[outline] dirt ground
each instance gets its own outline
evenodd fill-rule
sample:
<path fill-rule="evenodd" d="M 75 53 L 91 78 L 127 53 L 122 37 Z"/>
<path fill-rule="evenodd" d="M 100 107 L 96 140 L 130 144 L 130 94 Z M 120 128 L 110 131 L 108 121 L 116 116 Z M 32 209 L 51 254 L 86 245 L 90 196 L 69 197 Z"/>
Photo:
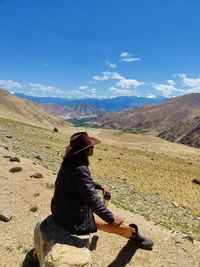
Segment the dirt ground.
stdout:
<path fill-rule="evenodd" d="M 9 222 L 0 221 L 0 267 L 36 267 L 36 265 L 26 263 L 27 257 L 33 247 L 33 231 L 35 226 L 38 221 L 50 214 L 50 202 L 53 192 L 53 185 L 57 174 L 46 168 L 34 163 L 33 161 L 20 157 L 21 162 L 10 162 L 9 158 L 3 157 L 15 154 L 0 147 L 1 158 L 0 156 L 0 210 L 9 209 L 12 213 L 12 218 Z M 129 241 L 122 237 L 101 232 L 101 231 L 91 235 L 91 242 L 90 247 L 92 255 L 92 267 L 123 267 L 128 266 L 147 267 L 200 267 L 200 242 L 194 240 L 189 236 L 184 235 L 183 233 L 172 230 L 168 230 L 157 225 L 150 221 L 145 220 L 142 216 L 117 208 L 110 202 L 109 208 L 123 217 L 125 221 L 138 224 L 140 230 L 144 234 L 150 237 L 154 240 L 155 244 L 152 251 L 138 249 Z M 10 168 L 14 166 L 19 166 L 23 169 L 21 172 L 13 173 L 9 172 Z M 36 172 L 42 173 L 44 177 L 36 179 L 29 177 Z"/>

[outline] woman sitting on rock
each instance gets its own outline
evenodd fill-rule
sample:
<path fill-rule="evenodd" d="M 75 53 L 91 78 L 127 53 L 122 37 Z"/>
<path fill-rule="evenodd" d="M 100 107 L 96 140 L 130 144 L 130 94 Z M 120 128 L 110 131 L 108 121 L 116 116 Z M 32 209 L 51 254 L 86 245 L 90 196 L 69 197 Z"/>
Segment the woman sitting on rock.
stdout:
<path fill-rule="evenodd" d="M 103 203 L 96 190 L 97 189 L 102 190 L 105 199 L 109 200 L 111 196 L 108 190 L 103 187 L 92 179 L 88 166 L 89 166 L 89 162 L 88 157 L 93 155 L 93 146 L 101 142 L 98 139 L 91 137 L 90 138 L 86 132 L 79 132 L 72 135 L 70 139 L 70 143 L 66 150 L 64 158 L 55 183 L 55 189 L 51 204 L 51 209 L 54 220 L 59 226 L 69 231 L 70 233 L 80 235 L 88 234 L 97 231 L 97 229 L 107 232 L 117 234 L 138 243 L 140 247 L 153 247 L 153 241 L 139 234 L 137 225 L 133 224 L 129 225 L 125 223 L 121 217 L 112 213 Z"/>

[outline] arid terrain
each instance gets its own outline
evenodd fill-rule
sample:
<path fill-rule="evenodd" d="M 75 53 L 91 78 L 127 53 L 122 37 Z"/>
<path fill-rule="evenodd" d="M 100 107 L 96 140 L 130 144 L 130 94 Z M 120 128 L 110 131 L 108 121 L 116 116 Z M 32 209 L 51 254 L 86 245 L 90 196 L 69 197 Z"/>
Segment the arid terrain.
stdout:
<path fill-rule="evenodd" d="M 200 267 L 200 210 L 199 206 L 200 192 L 200 186 L 191 182 L 193 178 L 200 178 L 200 151 L 197 149 L 173 143 L 148 135 L 130 134 L 112 130 L 75 128 L 69 126 L 58 128 L 59 132 L 54 132 L 52 127 L 35 126 L 6 118 L 0 118 L 0 148 L 1 154 L 0 163 L 0 210 L 10 209 L 13 216 L 9 222 L 0 221 L 0 230 L 1 234 L 0 245 L 0 266 L 8 267 L 29 266 L 38 266 L 31 262 L 30 252 L 33 248 L 33 232 L 35 224 L 50 213 L 49 206 L 53 191 L 56 175 L 66 146 L 72 133 L 82 130 L 87 130 L 89 134 L 102 140 L 102 144 L 96 146 L 94 155 L 91 159 L 90 169 L 95 179 L 111 188 L 112 198 L 109 207 L 122 215 L 127 222 L 134 222 L 138 224 L 142 232 L 154 239 L 155 243 L 153 251 L 138 250 L 124 238 L 101 232 L 91 235 L 91 245 L 93 267 L 152 266 L 178 266 L 187 267 L 191 266 Z M 22 167 L 22 171 L 14 173 L 9 171 L 12 166 Z M 21 162 L 12 162 L 8 161 L 10 156 L 18 156 Z M 29 177 L 36 172 L 43 173 L 43 178 L 37 178 Z"/>

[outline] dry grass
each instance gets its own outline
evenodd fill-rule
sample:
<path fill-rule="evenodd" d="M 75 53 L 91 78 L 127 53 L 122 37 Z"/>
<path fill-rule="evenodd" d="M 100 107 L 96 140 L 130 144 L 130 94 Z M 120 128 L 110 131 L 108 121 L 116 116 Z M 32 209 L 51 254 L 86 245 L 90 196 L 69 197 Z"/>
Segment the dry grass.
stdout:
<path fill-rule="evenodd" d="M 192 183 L 192 179 L 200 176 L 200 154 L 199 150 L 178 144 L 171 143 L 149 135 L 136 135 L 109 130 L 77 128 L 69 127 L 58 133 L 53 133 L 51 130 L 5 119 L 0 118 L 1 127 L 0 144 L 8 145 L 11 150 L 24 157 L 39 163 L 57 172 L 62 158 L 65 147 L 72 133 L 78 131 L 87 130 L 89 134 L 101 139 L 102 144 L 96 146 L 94 155 L 91 159 L 91 165 L 90 167 L 94 177 L 109 186 L 113 195 L 113 200 L 117 205 L 142 214 L 152 220 L 169 228 L 176 228 L 189 233 L 200 239 L 199 225 L 200 207 L 199 209 L 200 190 L 199 186 Z M 5 133 L 11 133 L 14 137 L 10 139 L 5 137 Z M 36 158 L 40 154 L 40 159 Z"/>

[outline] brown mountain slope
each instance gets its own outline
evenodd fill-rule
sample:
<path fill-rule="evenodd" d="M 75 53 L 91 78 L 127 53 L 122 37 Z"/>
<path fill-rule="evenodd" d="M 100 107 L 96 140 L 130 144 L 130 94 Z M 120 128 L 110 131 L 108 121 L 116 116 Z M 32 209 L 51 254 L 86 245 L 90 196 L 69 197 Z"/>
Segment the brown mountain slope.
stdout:
<path fill-rule="evenodd" d="M 41 106 L 51 112 L 52 112 L 59 117 L 66 120 L 67 119 L 75 118 L 79 119 L 83 118 L 94 117 L 98 116 L 103 115 L 106 113 L 102 111 L 97 109 L 90 104 L 91 103 L 84 102 L 79 104 L 74 107 L 70 107 L 66 105 L 62 104 L 50 103 L 41 103 L 40 106 Z"/>
<path fill-rule="evenodd" d="M 164 138 L 171 141 L 179 142 L 190 145 L 198 144 L 200 142 L 199 137 L 198 127 L 197 127 L 200 122 L 200 93 L 186 95 L 169 100 L 164 103 L 148 105 L 143 106 L 138 108 L 128 109 L 121 112 L 115 113 L 109 113 L 102 117 L 98 118 L 97 123 L 100 126 L 105 128 L 126 129 L 142 129 L 146 130 L 155 134 L 159 134 L 159 137 Z M 197 147 L 199 145 L 194 145 Z M 189 136 L 186 138 L 185 136 Z"/>
<path fill-rule="evenodd" d="M 178 122 L 175 126 L 169 129 L 162 131 L 158 136 L 162 138 L 167 140 L 184 144 L 193 146 L 194 147 L 200 148 L 200 116 L 198 116 L 186 121 L 182 121 Z"/>
<path fill-rule="evenodd" d="M 16 120 L 32 124 L 38 125 L 55 126 L 64 125 L 64 122 L 59 118 L 54 115 L 43 109 L 38 105 L 29 100 L 21 99 L 0 88 L 0 116 L 4 118 L 7 118 Z"/>
<path fill-rule="evenodd" d="M 121 112 L 115 113 L 110 113 L 98 119 L 97 122 L 100 126 L 111 128 L 130 128 L 128 129 L 136 128 L 140 128 L 150 130 L 148 131 L 160 132 L 167 129 L 172 127 L 176 124 L 181 121 L 185 121 L 200 115 L 200 94 L 192 94 L 186 95 L 169 100 L 164 103 L 148 105 L 145 105 L 141 107 L 130 109 L 125 110 Z"/>

